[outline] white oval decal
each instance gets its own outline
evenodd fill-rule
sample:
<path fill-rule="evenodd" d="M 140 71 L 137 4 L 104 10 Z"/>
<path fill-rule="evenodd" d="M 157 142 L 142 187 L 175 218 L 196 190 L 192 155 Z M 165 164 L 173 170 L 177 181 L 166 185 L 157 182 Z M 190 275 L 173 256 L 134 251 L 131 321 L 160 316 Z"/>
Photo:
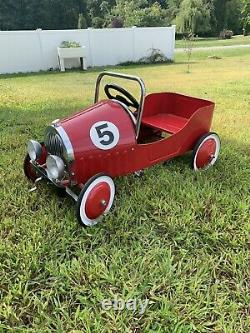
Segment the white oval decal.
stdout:
<path fill-rule="evenodd" d="M 107 121 L 101 121 L 96 123 L 91 127 L 90 132 L 90 137 L 91 139 L 93 144 L 98 148 L 103 150 L 107 150 L 111 149 L 117 145 L 120 136 L 118 128 L 112 123 Z"/>

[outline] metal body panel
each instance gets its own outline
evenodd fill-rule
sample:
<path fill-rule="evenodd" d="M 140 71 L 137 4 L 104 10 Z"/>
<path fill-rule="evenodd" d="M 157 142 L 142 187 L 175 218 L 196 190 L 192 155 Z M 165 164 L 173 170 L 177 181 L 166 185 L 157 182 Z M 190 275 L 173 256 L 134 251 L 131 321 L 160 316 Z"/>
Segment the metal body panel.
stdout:
<path fill-rule="evenodd" d="M 148 115 L 152 116 L 156 114 L 171 112 L 179 116 L 185 116 L 187 120 L 184 127 L 179 130 L 168 137 L 152 143 L 140 144 L 136 142 L 136 129 L 131 119 L 122 106 L 115 102 L 110 100 L 101 101 L 88 109 L 82 111 L 68 118 L 63 119 L 59 124 L 67 134 L 73 147 L 75 160 L 71 165 L 71 171 L 74 175 L 73 179 L 77 184 L 84 183 L 91 177 L 98 173 L 103 172 L 113 178 L 119 176 L 128 174 L 151 166 L 158 163 L 183 154 L 193 148 L 197 140 L 205 133 L 209 132 L 211 126 L 214 104 L 211 102 L 177 94 L 167 93 L 155 94 L 147 96 L 145 103 L 145 107 L 142 119 Z M 101 121 L 105 121 L 113 123 L 118 129 L 120 134 L 119 140 L 117 144 L 114 148 L 107 150 L 103 150 L 96 147 L 91 140 L 90 135 L 90 130 L 92 125 Z"/>
<path fill-rule="evenodd" d="M 99 172 L 103 172 L 113 177 L 117 176 L 121 173 L 126 173 L 128 169 L 127 161 L 132 159 L 133 150 L 136 145 L 136 138 L 135 127 L 129 115 L 120 104 L 110 100 L 106 100 L 98 103 L 88 109 L 82 111 L 69 118 L 62 119 L 59 124 L 67 134 L 71 142 L 74 152 L 74 162 L 70 164 L 71 171 L 74 175 L 74 180 L 78 183 L 84 183 L 91 177 Z M 103 150 L 95 146 L 91 139 L 90 132 L 92 127 L 100 122 L 106 122 L 114 124 L 117 128 L 119 132 L 119 140 L 114 148 Z"/>

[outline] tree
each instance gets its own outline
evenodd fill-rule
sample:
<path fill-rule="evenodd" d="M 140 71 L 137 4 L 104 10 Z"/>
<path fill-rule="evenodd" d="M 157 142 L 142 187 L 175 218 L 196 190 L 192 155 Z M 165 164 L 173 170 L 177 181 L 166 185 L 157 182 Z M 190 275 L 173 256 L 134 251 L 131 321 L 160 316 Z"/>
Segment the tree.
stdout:
<path fill-rule="evenodd" d="M 168 14 L 171 16 L 172 20 L 175 19 L 180 9 L 180 7 L 182 0 L 167 0 L 166 3 L 166 7 L 168 11 Z"/>
<path fill-rule="evenodd" d="M 112 9 L 111 14 L 115 17 L 120 17 L 123 19 L 125 27 L 136 26 L 140 27 L 143 26 L 165 26 L 171 23 L 167 15 L 166 10 L 162 8 L 159 2 L 155 2 L 150 6 L 148 6 L 148 1 L 144 0 L 140 0 L 136 1 L 132 0 L 126 1 L 128 0 L 117 0 L 116 6 Z"/>
<path fill-rule="evenodd" d="M 213 22 L 212 27 L 212 32 L 213 34 L 218 36 L 221 31 L 225 29 L 228 29 L 233 30 L 234 33 L 240 33 L 242 30 L 242 25 L 241 14 L 244 0 L 214 0 L 213 3 L 212 18 Z"/>
<path fill-rule="evenodd" d="M 213 28 L 213 32 L 218 36 L 221 31 L 226 28 L 226 2 L 229 0 L 214 0 L 213 2 L 214 8 L 213 13 L 215 25 Z"/>
<path fill-rule="evenodd" d="M 123 21 L 124 26 L 166 26 L 176 22 L 178 32 L 191 31 L 196 34 L 207 35 L 214 35 L 218 36 L 221 30 L 226 29 L 230 29 L 237 33 L 244 27 L 249 30 L 250 0 L 42 0 L 0 0 L 0 30 L 18 30 L 42 28 L 43 29 L 70 29 L 90 27 L 100 28 L 112 26 L 112 24 L 119 27 Z"/>
<path fill-rule="evenodd" d="M 176 18 L 177 30 L 181 33 L 188 33 L 193 32 L 191 33 L 195 34 L 205 33 L 211 30 L 210 22 L 211 14 L 211 9 L 207 3 L 205 3 L 201 0 L 183 0 L 180 6 L 180 9 L 178 13 Z"/>
<path fill-rule="evenodd" d="M 86 19 L 83 14 L 84 13 L 80 13 L 78 19 L 78 29 L 83 29 L 87 28 L 87 24 Z"/>
<path fill-rule="evenodd" d="M 45 0 L 41 1 L 37 0 L 1 0 L 0 5 L 0 29 L 5 30 L 33 30 L 37 28 L 48 29 L 54 29 L 77 28 L 79 13 L 83 13 L 84 18 L 86 15 L 86 0 Z"/>
<path fill-rule="evenodd" d="M 241 13 L 242 15 L 242 21 L 243 27 L 245 31 L 245 35 L 246 34 L 250 33 L 250 1 L 248 0 L 243 0 L 243 5 Z"/>
<path fill-rule="evenodd" d="M 242 25 L 241 14 L 243 5 L 242 0 L 231 0 L 226 3 L 226 11 L 225 15 L 226 17 L 225 22 L 226 26 L 223 28 L 226 28 L 233 31 L 235 33 L 233 34 L 238 34 L 242 32 Z"/>
<path fill-rule="evenodd" d="M 101 28 L 106 27 L 110 24 L 111 20 L 111 16 L 110 14 L 112 7 L 116 4 L 116 0 L 110 0 L 106 1 L 100 0 L 87 0 L 87 10 L 89 14 L 90 19 L 89 26 L 91 26 L 95 28 Z"/>

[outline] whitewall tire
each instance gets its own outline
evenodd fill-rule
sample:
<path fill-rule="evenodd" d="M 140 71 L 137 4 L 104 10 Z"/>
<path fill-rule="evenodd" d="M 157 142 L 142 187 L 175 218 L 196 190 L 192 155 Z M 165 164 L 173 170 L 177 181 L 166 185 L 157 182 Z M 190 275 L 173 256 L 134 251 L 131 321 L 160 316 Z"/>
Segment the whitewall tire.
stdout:
<path fill-rule="evenodd" d="M 84 186 L 81 191 L 77 201 L 77 206 L 76 210 L 77 218 L 81 225 L 86 226 L 93 226 L 100 222 L 103 216 L 107 214 L 110 210 L 113 204 L 115 195 L 115 186 L 114 182 L 111 177 L 103 174 L 97 174 L 88 181 Z"/>

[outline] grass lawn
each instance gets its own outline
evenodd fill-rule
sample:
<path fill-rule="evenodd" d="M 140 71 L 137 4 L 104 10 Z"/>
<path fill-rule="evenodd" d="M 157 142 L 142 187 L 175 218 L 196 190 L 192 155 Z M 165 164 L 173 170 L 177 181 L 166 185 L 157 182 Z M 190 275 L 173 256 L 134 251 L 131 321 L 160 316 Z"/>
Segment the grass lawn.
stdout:
<path fill-rule="evenodd" d="M 214 38 L 197 38 L 194 43 L 194 48 L 201 47 L 207 47 L 222 46 L 241 45 L 250 45 L 250 36 L 246 36 L 238 35 L 239 36 L 234 36 L 230 39 L 225 40 L 213 37 Z M 186 43 L 182 40 L 176 40 L 176 48 L 184 48 Z"/>
<path fill-rule="evenodd" d="M 13 75 L 0 77 L 0 218 L 0 332 L 80 332 L 150 332 L 191 333 L 195 332 L 246 333 L 249 327 L 249 242 L 250 198 L 249 185 L 250 163 L 250 63 L 249 50 L 228 50 L 217 53 L 224 58 L 218 60 L 206 58 L 209 53 L 194 53 L 191 74 L 186 73 L 185 55 L 178 54 L 176 64 L 121 67 L 111 69 L 140 76 L 145 80 L 148 91 L 174 91 L 214 100 L 217 105 L 212 129 L 220 134 L 222 141 L 221 157 L 215 167 L 207 171 L 196 174 L 189 168 L 190 155 L 179 158 L 165 165 L 159 165 L 145 171 L 143 179 L 132 176 L 117 179 L 117 196 L 113 212 L 106 217 L 103 224 L 91 229 L 81 228 L 76 221 L 73 201 L 68 198 L 58 198 L 51 186 L 41 184 L 37 193 L 28 193 L 30 185 L 23 175 L 22 166 L 27 140 L 31 138 L 41 140 L 46 126 L 53 120 L 69 114 L 92 103 L 95 82 L 99 69 L 86 72 L 44 73 L 33 75 Z M 144 314 L 128 311 L 102 310 L 100 302 L 104 299 L 149 299 L 149 304 Z"/>

